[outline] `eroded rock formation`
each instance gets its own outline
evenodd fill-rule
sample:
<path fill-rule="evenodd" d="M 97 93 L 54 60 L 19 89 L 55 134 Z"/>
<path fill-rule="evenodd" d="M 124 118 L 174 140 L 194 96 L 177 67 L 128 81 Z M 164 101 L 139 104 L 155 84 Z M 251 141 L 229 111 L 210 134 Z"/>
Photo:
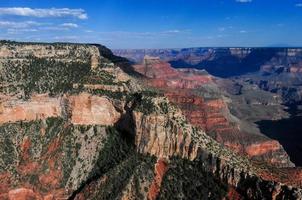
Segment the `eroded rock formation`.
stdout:
<path fill-rule="evenodd" d="M 139 81 L 125 74 L 118 66 L 124 64 L 105 47 L 92 45 L 34 44 L 19 44 L 4 42 L 1 51 L 3 66 L 0 70 L 1 91 L 0 130 L 0 199 L 7 199 L 161 199 L 174 198 L 223 199 L 227 196 L 238 196 L 251 199 L 286 199 L 301 198 L 302 194 L 297 184 L 286 182 L 296 187 L 284 185 L 285 181 L 267 176 L 271 171 L 265 163 L 261 166 L 254 164 L 246 157 L 226 148 L 211 138 L 207 132 L 217 126 L 222 128 L 230 121 L 217 110 L 227 112 L 227 105 L 224 100 L 203 98 L 185 98 L 188 96 L 176 96 L 172 93 L 165 96 L 139 85 Z M 175 71 L 166 65 L 166 69 L 173 74 L 172 76 L 149 72 L 151 78 L 162 80 L 166 86 L 181 92 L 185 88 L 196 89 L 206 84 L 212 84 L 212 77 L 207 74 L 192 70 Z M 201 124 L 197 123 L 201 113 L 196 112 L 196 117 L 192 116 L 190 105 L 216 111 Z M 176 80 L 180 73 L 184 77 L 181 83 Z M 257 146 L 256 150 L 262 154 L 261 146 Z M 158 70 L 162 69 L 162 63 L 158 62 Z M 19 67 L 26 71 L 20 74 Z M 204 91 L 205 95 L 210 95 L 209 91 Z M 177 182 L 181 183 L 183 187 L 179 188 Z M 16 57 L 18 62 L 11 62 Z M 220 115 L 215 117 L 215 112 Z"/>

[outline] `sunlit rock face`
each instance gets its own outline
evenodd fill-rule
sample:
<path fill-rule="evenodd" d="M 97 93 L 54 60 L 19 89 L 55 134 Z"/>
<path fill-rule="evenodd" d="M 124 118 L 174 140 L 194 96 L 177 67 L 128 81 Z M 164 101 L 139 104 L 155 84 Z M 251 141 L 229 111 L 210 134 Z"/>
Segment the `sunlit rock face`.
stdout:
<path fill-rule="evenodd" d="M 0 107 L 0 124 L 11 122 L 24 121 L 32 121 L 42 119 L 46 119 L 50 117 L 60 117 L 62 112 L 61 107 L 62 98 L 52 98 L 45 94 L 42 95 L 37 95 L 32 97 L 29 101 L 25 101 L 16 99 L 12 99 L 2 100 Z"/>
<path fill-rule="evenodd" d="M 7 100 L 1 104 L 2 108 L 0 115 L 0 123 L 12 123 L 20 121 L 25 121 L 44 120 L 51 117 L 63 117 L 64 113 L 71 112 L 71 123 L 77 125 L 113 125 L 117 122 L 120 117 L 120 113 L 118 113 L 112 103 L 108 98 L 91 95 L 87 93 L 80 93 L 82 94 L 66 97 L 68 96 L 56 98 L 50 97 L 46 94 L 34 96 L 28 101 L 18 100 Z"/>
<path fill-rule="evenodd" d="M 230 140 L 222 137 L 229 130 L 238 130 L 237 124 L 233 125 L 229 118 L 228 103 L 227 99 L 214 97 L 210 90 L 198 91 L 205 96 L 195 95 L 194 90 L 207 85 L 213 88 L 214 78 L 203 71 L 183 69 L 175 70 L 168 64 L 154 58 L 146 58 L 148 79 L 147 83 L 152 89 L 140 84 L 145 80 L 137 80 L 125 73 L 121 68 L 125 69 L 130 66 L 124 59 L 116 57 L 106 48 L 100 45 L 50 44 L 33 44 L 2 42 L 0 50 L 1 63 L 0 72 L 0 199 L 20 200 L 27 199 L 49 200 L 60 199 L 156 199 L 178 198 L 191 199 L 197 198 L 224 199 L 228 197 L 237 197 L 257 199 L 270 199 L 274 197 L 288 199 L 301 197 L 301 191 L 298 184 L 291 182 L 286 179 L 282 180 L 265 165 L 261 166 L 255 165 L 247 158 L 220 144 Z M 265 143 L 252 143 L 248 151 L 252 156 L 269 155 L 268 151 L 275 152 L 279 143 Z M 297 170 L 292 169 L 289 177 L 300 174 Z M 174 183 L 183 183 L 187 187 L 180 188 Z M 143 73 L 145 65 L 135 67 Z M 217 130 L 217 136 L 213 137 L 209 132 Z M 163 88 L 164 94 L 153 90 Z M 151 69 L 155 63 L 157 72 Z M 230 142 L 231 146 L 242 147 Z M 173 88 L 170 92 L 164 91 L 168 88 Z M 238 53 L 241 58 L 244 53 Z M 159 81 L 159 85 L 154 84 Z"/>
<path fill-rule="evenodd" d="M 172 102 L 178 105 L 191 124 L 200 128 L 210 135 L 216 140 L 238 153 L 247 155 L 251 158 L 259 159 L 277 165 L 284 167 L 293 166 L 288 156 L 281 145 L 277 141 L 271 140 L 260 134 L 259 131 L 250 133 L 241 127 L 242 121 L 231 114 L 229 107 L 229 103 L 232 99 L 228 100 L 223 92 L 219 87 L 220 83 L 216 83 L 215 78 L 202 71 L 187 69 L 183 69 L 177 70 L 172 68 L 170 64 L 165 63 L 158 58 L 146 56 L 143 64 L 134 66 L 134 69 L 141 73 L 148 71 L 149 76 L 145 74 L 148 79 L 145 80 L 146 84 L 160 89 L 164 90 L 165 96 Z"/>
<path fill-rule="evenodd" d="M 83 93 L 85 94 L 81 94 L 78 96 L 71 96 L 70 101 L 69 99 L 71 106 L 71 121 L 73 124 L 82 125 L 114 125 L 119 119 L 121 115 L 117 112 L 115 108 L 112 104 L 108 99 L 104 97 L 93 96 Z"/>

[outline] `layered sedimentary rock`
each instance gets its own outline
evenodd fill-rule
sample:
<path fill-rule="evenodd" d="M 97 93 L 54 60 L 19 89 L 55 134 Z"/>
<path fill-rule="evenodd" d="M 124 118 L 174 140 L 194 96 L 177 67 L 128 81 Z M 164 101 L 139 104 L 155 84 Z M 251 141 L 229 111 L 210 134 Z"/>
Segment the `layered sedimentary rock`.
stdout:
<path fill-rule="evenodd" d="M 115 108 L 108 98 L 95 96 L 92 96 L 88 94 L 81 94 L 78 96 L 72 96 L 70 100 L 69 101 L 71 105 L 71 123 L 75 124 L 88 125 L 114 125 L 119 119 L 121 115 L 121 114 L 117 112 Z"/>
<path fill-rule="evenodd" d="M 18 100 L 7 100 L 1 103 L 2 108 L 0 112 L 0 124 L 8 123 L 12 123 L 20 121 L 25 121 L 44 120 L 51 117 L 67 117 L 63 115 L 70 114 L 71 116 L 71 123 L 77 125 L 114 125 L 120 117 L 121 114 L 117 112 L 115 108 L 108 98 L 104 97 L 101 97 L 87 93 L 80 93 L 79 95 L 67 96 L 56 98 L 50 97 L 46 94 L 34 96 L 28 101 Z"/>
<path fill-rule="evenodd" d="M 147 115 L 142 112 L 134 112 L 133 116 L 135 124 L 135 132 L 136 136 L 135 141 L 138 151 L 142 153 L 148 153 L 156 156 L 162 158 L 167 158 L 173 156 L 178 156 L 183 157 L 188 159 L 192 159 L 196 158 L 197 150 L 193 144 L 192 133 L 189 131 L 192 131 L 192 127 L 188 126 L 188 127 L 184 124 L 185 120 L 180 111 L 172 109 L 168 107 L 168 102 L 162 99 L 158 99 L 153 102 L 156 107 L 158 104 L 160 109 L 167 109 L 166 112 L 156 112 Z M 148 101 L 148 99 L 143 99 L 143 101 Z"/>
<path fill-rule="evenodd" d="M 245 124 L 239 119 L 232 115 L 229 109 L 229 104 L 232 100 L 225 97 L 215 80 L 215 78 L 202 71 L 184 69 L 178 70 L 174 69 L 168 64 L 156 58 L 145 57 L 143 65 L 135 65 L 134 67 L 138 72 L 142 73 L 144 69 L 148 71 L 149 75 L 146 81 L 148 85 L 162 89 L 170 101 L 177 104 L 190 122 L 195 126 L 200 128 L 215 139 L 226 146 L 239 153 L 248 155 L 252 158 L 261 159 L 270 163 L 284 167 L 293 166 L 282 146 L 276 141 L 271 140 L 260 134 L 255 127 L 255 131 L 245 130 Z M 152 70 L 161 75 L 152 75 Z M 153 63 L 156 68 L 153 69 Z M 185 82 L 187 84 L 181 84 Z M 170 70 L 171 74 L 168 73 Z"/>
<path fill-rule="evenodd" d="M 273 178 L 281 183 L 271 181 L 268 175 L 271 171 L 266 165 L 260 167 L 252 163 L 245 157 L 237 154 L 215 141 L 200 127 L 194 126 L 187 120 L 185 111 L 170 103 L 170 98 L 147 89 L 122 71 L 118 66 L 124 64 L 106 48 L 93 45 L 62 45 L 58 50 L 56 45 L 34 44 L 4 44 L 9 47 L 1 49 L 10 58 L 2 60 L 3 64 L 0 70 L 0 80 L 4 87 L 0 91 L 1 100 L 0 121 L 0 199 L 159 199 L 176 198 L 191 199 L 222 199 L 236 195 L 251 199 L 270 199 L 274 197 L 286 199 L 301 198 L 302 194 L 297 184 L 288 183 L 296 187 L 290 187 Z M 175 73 L 186 74 L 184 80 L 187 84 L 173 84 L 175 77 L 168 77 L 175 90 L 187 87 L 198 88 L 211 80 L 211 76 L 195 71 L 183 70 Z M 225 105 L 216 99 L 200 99 L 192 102 L 197 106 L 204 105 L 219 110 L 224 109 Z M 39 51 L 18 64 L 9 62 L 16 55 L 14 50 L 21 47 L 22 56 L 31 51 Z M 72 47 L 81 52 L 90 49 L 98 49 L 97 53 L 85 59 L 73 60 L 78 53 L 66 50 Z M 212 119 L 209 128 L 224 122 L 220 119 Z M 64 59 L 57 60 L 63 53 Z M 50 56 L 43 57 L 44 51 Z M 183 187 L 179 188 L 177 183 L 181 183 Z M 151 73 L 155 77 L 161 74 Z M 260 175 L 268 180 L 263 180 Z"/>
<path fill-rule="evenodd" d="M 197 88 L 201 85 L 212 81 L 212 77 L 206 74 L 207 73 L 202 73 L 198 71 L 190 70 L 182 69 L 184 70 L 177 70 L 172 68 L 170 64 L 160 60 L 159 58 L 146 56 L 144 60 L 142 65 L 134 65 L 133 68 L 138 72 L 145 76 L 145 77 L 150 78 L 150 86 L 167 87 L 173 89 L 192 89 Z M 178 77 L 182 77 L 181 79 Z"/>
<path fill-rule="evenodd" d="M 91 59 L 92 67 L 97 67 L 100 56 L 99 50 L 95 47 L 97 46 L 89 45 L 63 44 L 58 43 L 56 44 L 43 44 L 39 45 L 35 44 L 17 43 L 14 43 L 1 41 L 0 56 L 1 59 L 11 59 L 15 60 L 20 59 L 18 60 L 26 59 L 31 56 L 39 58 L 64 59 L 62 60 L 79 60 L 81 61 L 87 59 Z"/>
<path fill-rule="evenodd" d="M 0 105 L 0 124 L 11 122 L 22 121 L 31 121 L 41 119 L 45 119 L 51 117 L 57 117 L 61 116 L 62 112 L 61 107 L 62 98 L 51 98 L 46 94 L 42 95 L 37 95 L 32 97 L 30 101 L 24 101 L 16 99 L 1 100 Z"/>

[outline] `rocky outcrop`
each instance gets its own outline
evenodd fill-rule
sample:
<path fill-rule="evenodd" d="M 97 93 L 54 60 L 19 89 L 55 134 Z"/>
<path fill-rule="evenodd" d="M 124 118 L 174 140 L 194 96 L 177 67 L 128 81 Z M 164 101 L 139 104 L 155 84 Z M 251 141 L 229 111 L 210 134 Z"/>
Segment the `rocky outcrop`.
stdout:
<path fill-rule="evenodd" d="M 134 65 L 133 68 L 139 73 L 150 79 L 147 83 L 151 86 L 161 87 L 173 89 L 194 89 L 199 87 L 203 84 L 208 83 L 212 81 L 212 77 L 206 73 L 202 73 L 192 70 L 186 70 L 184 69 L 180 70 L 176 70 L 172 68 L 170 64 L 160 60 L 159 58 L 155 57 L 146 56 L 144 59 L 144 63 L 140 65 Z"/>
<path fill-rule="evenodd" d="M 180 125 L 185 121 L 180 111 L 175 110 L 175 111 L 170 110 L 165 113 L 155 113 L 147 115 L 141 112 L 134 112 L 133 116 L 135 124 L 135 142 L 137 149 L 140 153 L 148 153 L 156 156 L 162 158 L 166 158 L 177 155 L 185 158 L 192 159 L 196 158 L 196 150 L 192 142 L 192 127 L 188 127 Z M 164 104 L 169 105 L 163 99 L 162 103 L 161 100 L 157 100 L 153 103 L 161 102 L 158 104 Z"/>
<path fill-rule="evenodd" d="M 70 104 L 71 114 L 71 123 L 79 125 L 105 125 L 110 126 L 108 125 L 113 125 L 120 119 L 121 115 L 119 112 L 117 112 L 115 108 L 108 98 L 104 97 L 92 96 L 87 93 L 83 93 L 77 96 L 71 96 L 69 100 Z"/>
<path fill-rule="evenodd" d="M 275 182 L 265 181 L 255 175 L 263 171 L 254 167 L 247 160 L 240 156 L 235 154 L 229 150 L 221 148 L 222 147 L 203 132 L 195 129 L 184 121 L 172 120 L 170 119 L 181 119 L 181 115 L 173 117 L 159 113 L 162 108 L 158 107 L 158 110 L 154 110 L 158 117 L 157 119 L 152 113 L 142 117 L 143 114 L 138 114 L 134 112 L 133 117 L 135 122 L 140 122 L 135 124 L 136 130 L 136 140 L 137 151 L 146 154 L 156 155 L 158 157 L 168 159 L 174 156 L 178 156 L 184 159 L 197 160 L 201 160 L 204 169 L 208 172 L 215 174 L 220 181 L 224 181 L 228 184 L 236 188 L 239 193 L 249 199 L 275 198 L 273 196 L 280 198 L 300 198 L 301 194 L 301 190 L 292 188 Z M 159 104 L 164 99 L 153 102 L 156 104 L 161 105 Z M 259 188 L 265 188 L 267 189 L 260 192 Z M 290 193 L 290 197 L 285 195 L 288 191 Z M 156 189 L 152 187 L 152 191 L 157 191 Z M 167 113 L 173 113 L 170 109 Z M 173 111 L 177 114 L 177 109 Z M 142 125 L 141 120 L 145 123 Z M 181 129 L 178 129 L 180 124 Z M 176 127 L 173 129 L 170 127 Z M 169 160 L 167 165 L 169 166 Z M 157 194 L 157 192 L 151 194 Z"/>
<path fill-rule="evenodd" d="M 279 142 L 275 141 L 268 141 L 258 144 L 253 144 L 247 147 L 246 150 L 248 154 L 248 155 L 253 156 L 257 156 L 262 155 L 267 153 L 267 152 L 280 150 L 282 148 Z"/>
<path fill-rule="evenodd" d="M 147 89 L 122 71 L 116 63 L 118 59 L 101 46 L 75 45 L 59 46 L 31 44 L 6 44 L 11 47 L 3 50 L 3 59 L 13 59 L 18 56 L 13 49 L 18 49 L 23 60 L 16 66 L 8 62 L 0 70 L 0 82 L 5 84 L 5 90 L 1 90 L 0 131 L 0 198 L 7 199 L 122 199 L 167 199 L 173 189 L 172 197 L 191 199 L 197 190 L 199 199 L 205 198 L 224 199 L 230 187 L 243 197 L 251 199 L 270 199 L 275 196 L 285 199 L 302 197 L 300 189 L 269 180 L 265 181 L 259 176 L 270 171 L 265 163 L 262 167 L 255 165 L 247 158 L 225 147 L 205 133 L 210 130 L 229 125 L 226 100 L 211 97 L 212 77 L 204 72 L 189 70 L 170 70 L 168 64 L 164 66 L 171 75 L 148 71 L 150 78 L 155 77 L 167 86 L 173 86 L 173 93 L 165 96 Z M 189 118 L 191 110 L 199 107 L 213 110 L 200 127 L 197 119 L 202 119 L 205 113 L 196 112 L 196 117 Z M 81 58 L 81 52 L 97 48 L 98 52 L 83 63 L 79 60 L 75 64 L 71 60 Z M 204 85 L 211 85 L 210 89 L 202 91 L 206 96 L 193 95 L 194 90 Z M 20 66 L 30 71 L 25 79 L 16 69 Z M 181 96 L 186 88 L 191 88 L 192 97 Z M 32 49 L 40 53 L 33 53 L 34 58 L 24 58 L 25 55 L 31 54 Z M 151 64 L 156 61 L 158 69 L 162 68 L 162 63 L 152 59 Z M 268 145 L 256 147 L 257 152 L 264 153 L 261 149 Z M 184 76 L 181 81 L 176 79 L 180 74 Z M 179 186 L 176 182 L 182 186 L 179 190 L 173 190 Z M 15 81 L 22 76 L 20 84 Z M 175 91 L 179 91 L 180 95 L 176 95 Z M 54 54 L 50 49 L 56 49 Z M 188 189 L 188 194 L 182 188 Z M 44 57 L 45 53 L 51 57 Z"/>
<path fill-rule="evenodd" d="M 42 199 L 42 198 L 38 196 L 40 195 L 35 194 L 33 190 L 24 188 L 21 188 L 13 190 L 8 193 L 8 199 L 12 200 L 16 200 L 31 199 Z"/>
<path fill-rule="evenodd" d="M 134 69 L 138 72 L 149 78 L 166 78 L 170 77 L 172 78 L 178 76 L 178 72 L 175 69 L 171 68 L 170 64 L 162 61 L 157 57 L 154 57 L 146 56 L 143 61 L 143 65 L 134 65 Z"/>
<path fill-rule="evenodd" d="M 37 44 L 31 43 L 33 44 L 27 43 L 13 43 L 1 41 L 0 54 L 1 61 L 14 60 L 26 60 L 29 56 L 40 58 L 56 59 L 63 60 L 82 60 L 91 59 L 92 67 L 93 68 L 97 67 L 99 63 L 100 55 L 99 49 L 96 46 L 90 45 L 63 44 L 58 43 L 56 44 Z"/>
<path fill-rule="evenodd" d="M 7 100 L 1 103 L 0 118 L 0 124 L 8 123 L 12 123 L 20 121 L 25 121 L 44 120 L 51 117 L 69 117 L 65 115 L 71 114 L 71 118 L 70 120 L 72 124 L 79 125 L 114 125 L 119 119 L 121 115 L 116 109 L 111 101 L 107 98 L 89 94 L 90 93 L 80 93 L 79 95 L 67 96 L 56 98 L 50 97 L 46 94 L 34 96 L 28 101 L 18 100 Z"/>
<path fill-rule="evenodd" d="M 7 100 L 0 100 L 0 124 L 19 121 L 31 121 L 41 119 L 45 119 L 51 117 L 57 117 L 61 116 L 62 112 L 61 106 L 62 98 L 51 98 L 44 94 L 45 95 L 37 95 L 32 97 L 30 101 L 24 101 L 16 99 L 14 100 L 11 99 Z"/>

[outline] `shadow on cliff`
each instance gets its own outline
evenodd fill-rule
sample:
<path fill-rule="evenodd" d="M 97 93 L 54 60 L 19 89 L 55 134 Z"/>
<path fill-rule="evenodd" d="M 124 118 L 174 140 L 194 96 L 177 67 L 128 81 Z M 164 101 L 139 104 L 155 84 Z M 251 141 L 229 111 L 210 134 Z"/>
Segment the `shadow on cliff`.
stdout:
<path fill-rule="evenodd" d="M 263 180 L 255 176 L 250 176 L 243 173 L 241 173 L 239 182 L 236 189 L 238 193 L 242 195 L 243 199 L 249 199 L 253 200 L 264 199 L 274 199 L 279 200 L 284 199 L 293 200 L 298 198 L 296 197 L 294 193 L 288 186 L 284 185 L 283 186 L 279 185 L 277 187 L 277 183 Z"/>
<path fill-rule="evenodd" d="M 260 129 L 261 133 L 262 133 L 271 138 L 279 141 L 289 155 L 292 162 L 293 162 L 298 166 L 302 166 L 302 156 L 301 158 L 302 146 L 301 142 L 302 140 L 302 126 L 297 126 L 298 124 L 302 124 L 302 116 L 293 116 L 289 118 L 274 121 L 272 120 L 266 120 L 255 122 L 257 123 Z"/>
<path fill-rule="evenodd" d="M 126 58 L 114 55 L 110 49 L 102 45 L 98 44 L 90 44 L 95 46 L 98 48 L 101 55 L 106 58 L 113 62 L 113 63 L 119 67 L 127 74 L 134 77 L 138 78 L 142 78 L 142 76 L 140 73 L 136 72 L 132 66 L 135 63 L 133 63 L 127 59 Z"/>

